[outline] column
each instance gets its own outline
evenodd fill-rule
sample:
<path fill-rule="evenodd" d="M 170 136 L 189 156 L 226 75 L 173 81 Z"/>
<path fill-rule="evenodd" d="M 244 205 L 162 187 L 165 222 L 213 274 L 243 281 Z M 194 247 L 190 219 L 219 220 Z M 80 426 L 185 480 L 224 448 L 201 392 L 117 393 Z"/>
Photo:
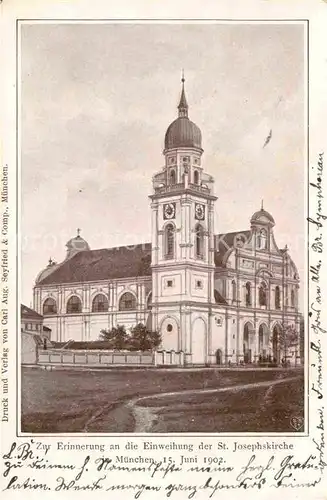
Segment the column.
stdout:
<path fill-rule="evenodd" d="M 192 243 L 191 238 L 193 238 L 193 232 L 190 226 L 190 201 L 183 199 L 181 201 L 181 214 L 179 223 L 180 229 L 176 234 L 177 252 L 177 258 L 181 260 L 190 259 L 190 246 Z"/>
<path fill-rule="evenodd" d="M 65 289 L 61 288 L 60 287 L 59 293 L 59 297 L 58 312 L 61 314 L 65 314 Z"/>
<path fill-rule="evenodd" d="M 113 309 L 112 320 L 113 326 L 116 326 L 117 318 L 118 305 L 118 286 L 117 281 L 114 281 L 113 284 Z"/>
<path fill-rule="evenodd" d="M 239 311 L 237 311 L 237 320 L 236 318 L 237 323 L 236 350 L 237 363 L 239 364 L 243 359 L 243 332 L 241 329 L 239 314 Z"/>
<path fill-rule="evenodd" d="M 228 364 L 229 358 L 229 340 L 228 336 L 229 332 L 229 327 L 228 322 L 229 318 L 227 313 L 227 309 L 226 308 L 225 319 L 225 358 L 225 364 Z"/>
<path fill-rule="evenodd" d="M 213 202 L 209 202 L 208 209 L 208 234 L 209 232 L 208 239 L 208 261 L 209 265 L 214 265 L 214 249 L 215 251 L 214 244 L 215 246 L 214 237 L 214 206 Z"/>
<path fill-rule="evenodd" d="M 89 340 L 89 324 L 87 316 L 84 313 L 82 316 L 82 323 L 83 321 L 82 328 L 82 340 L 87 341 Z"/>
<path fill-rule="evenodd" d="M 90 289 L 88 285 L 83 285 L 82 290 L 82 302 L 83 300 L 82 307 L 82 311 L 85 312 L 90 312 Z"/>
<path fill-rule="evenodd" d="M 113 327 L 114 326 L 113 321 L 114 301 L 114 285 L 112 281 L 109 281 L 108 286 L 109 303 L 108 314 L 108 328 L 110 331 Z"/>
<path fill-rule="evenodd" d="M 152 215 L 152 219 L 151 223 L 152 229 L 152 264 L 157 264 L 158 262 L 159 241 L 158 240 L 158 202 L 153 202 L 152 204 L 151 202 Z"/>
<path fill-rule="evenodd" d="M 225 294 L 227 302 L 230 305 L 232 303 L 231 296 L 231 287 L 230 278 L 228 275 L 225 279 Z"/>
<path fill-rule="evenodd" d="M 146 324 L 146 300 L 145 287 L 145 283 L 141 281 L 140 286 L 141 305 L 140 311 L 142 324 L 143 323 Z"/>

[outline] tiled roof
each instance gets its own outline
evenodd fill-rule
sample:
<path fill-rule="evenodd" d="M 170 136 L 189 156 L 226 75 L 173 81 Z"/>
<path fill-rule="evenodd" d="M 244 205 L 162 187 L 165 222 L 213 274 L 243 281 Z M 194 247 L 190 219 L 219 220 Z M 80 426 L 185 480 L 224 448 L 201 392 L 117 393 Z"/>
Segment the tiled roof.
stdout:
<path fill-rule="evenodd" d="M 65 283 L 77 283 L 144 276 L 151 276 L 151 243 L 145 243 L 137 245 L 117 247 L 113 248 L 86 251 L 81 251 L 57 266 L 53 271 L 42 279 L 38 281 L 38 285 L 47 285 Z M 215 235 L 215 263 L 218 268 L 224 266 L 223 259 L 226 251 L 236 245 L 237 237 L 241 237 L 243 241 L 249 239 L 251 231 L 247 230 L 223 234 Z"/>
<path fill-rule="evenodd" d="M 21 305 L 21 318 L 24 319 L 31 319 L 42 320 L 43 318 L 43 316 L 39 314 L 34 310 L 22 304 Z"/>
<path fill-rule="evenodd" d="M 151 276 L 151 243 L 145 243 L 137 245 L 78 252 L 72 258 L 68 259 L 61 264 L 49 275 L 39 281 L 37 285 L 43 285 L 65 283 L 76 283 L 96 281 L 143 276 Z"/>
<path fill-rule="evenodd" d="M 251 230 L 245 230 L 243 231 L 237 231 L 229 233 L 224 233 L 215 235 L 215 265 L 218 267 L 225 267 L 223 260 L 226 253 L 228 251 L 232 248 L 237 248 L 237 241 L 240 240 L 244 243 L 250 239 L 251 234 Z"/>

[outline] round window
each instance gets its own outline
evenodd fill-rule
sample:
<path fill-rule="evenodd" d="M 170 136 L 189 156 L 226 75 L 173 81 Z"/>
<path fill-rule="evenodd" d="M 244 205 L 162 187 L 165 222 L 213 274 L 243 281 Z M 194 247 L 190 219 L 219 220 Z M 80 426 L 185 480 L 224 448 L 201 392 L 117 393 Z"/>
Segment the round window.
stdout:
<path fill-rule="evenodd" d="M 173 330 L 173 326 L 170 324 L 168 324 L 167 327 L 167 331 L 170 332 Z"/>

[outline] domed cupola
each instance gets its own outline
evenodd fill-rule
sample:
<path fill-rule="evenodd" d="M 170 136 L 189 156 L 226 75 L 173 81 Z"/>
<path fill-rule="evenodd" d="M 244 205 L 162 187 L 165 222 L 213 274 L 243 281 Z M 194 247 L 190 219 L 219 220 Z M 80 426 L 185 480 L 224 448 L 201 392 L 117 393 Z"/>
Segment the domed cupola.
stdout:
<path fill-rule="evenodd" d="M 55 261 L 54 262 L 50 256 L 47 267 L 40 272 L 39 273 L 36 278 L 35 283 L 36 281 L 36 284 L 41 281 L 50 274 L 56 269 L 58 268 L 58 264 Z"/>
<path fill-rule="evenodd" d="M 251 218 L 251 225 L 268 225 L 272 227 L 276 224 L 275 223 L 274 219 L 270 213 L 265 210 L 264 211 L 263 204 L 260 211 L 255 212 Z"/>
<path fill-rule="evenodd" d="M 202 149 L 202 139 L 201 132 L 198 126 L 189 119 L 188 114 L 188 106 L 186 98 L 184 84 L 185 80 L 183 75 L 182 80 L 182 88 L 180 100 L 178 107 L 178 118 L 171 123 L 168 128 L 165 137 L 165 152 L 168 150 L 178 148 L 195 148 Z"/>
<path fill-rule="evenodd" d="M 77 253 L 81 251 L 90 250 L 90 248 L 87 242 L 80 235 L 80 229 L 77 229 L 77 236 L 76 236 L 68 241 L 66 245 L 67 249 L 66 259 L 70 258 Z"/>
<path fill-rule="evenodd" d="M 273 228 L 275 225 L 274 219 L 270 213 L 266 211 L 263 207 L 263 200 L 262 202 L 261 209 L 253 214 L 251 218 L 251 228 L 254 238 L 255 246 L 257 250 L 262 250 L 264 251 L 269 250 L 274 247 Z"/>

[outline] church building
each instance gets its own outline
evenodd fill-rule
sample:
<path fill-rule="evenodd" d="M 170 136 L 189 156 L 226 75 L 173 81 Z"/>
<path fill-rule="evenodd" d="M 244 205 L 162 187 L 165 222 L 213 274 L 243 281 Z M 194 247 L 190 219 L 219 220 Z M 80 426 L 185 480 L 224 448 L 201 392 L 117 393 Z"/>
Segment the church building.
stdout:
<path fill-rule="evenodd" d="M 300 363 L 299 347 L 296 342 L 285 352 L 280 341 L 289 326 L 299 335 L 301 316 L 298 309 L 299 275 L 286 247 L 279 249 L 274 236 L 275 218 L 262 207 L 250 217 L 249 226 L 242 231 L 220 234 L 215 233 L 214 217 L 216 197 L 214 191 L 214 178 L 205 171 L 202 159 L 203 152 L 201 130 L 190 120 L 183 79 L 177 118 L 170 124 L 166 132 L 163 152 L 165 163 L 163 168 L 153 176 L 153 188 L 150 198 L 152 218 L 152 230 L 151 241 L 136 245 L 92 250 L 79 232 L 67 244 L 67 254 L 63 262 L 57 263 L 50 260 L 48 265 L 37 277 L 34 289 L 34 309 L 44 317 L 44 324 L 52 330 L 52 340 L 62 342 L 73 340 L 97 340 L 101 330 L 124 324 L 127 329 L 140 322 L 162 335 L 162 351 L 184 351 L 187 364 L 234 364 L 253 363 L 270 358 L 278 363 L 285 357 L 293 364 Z"/>

